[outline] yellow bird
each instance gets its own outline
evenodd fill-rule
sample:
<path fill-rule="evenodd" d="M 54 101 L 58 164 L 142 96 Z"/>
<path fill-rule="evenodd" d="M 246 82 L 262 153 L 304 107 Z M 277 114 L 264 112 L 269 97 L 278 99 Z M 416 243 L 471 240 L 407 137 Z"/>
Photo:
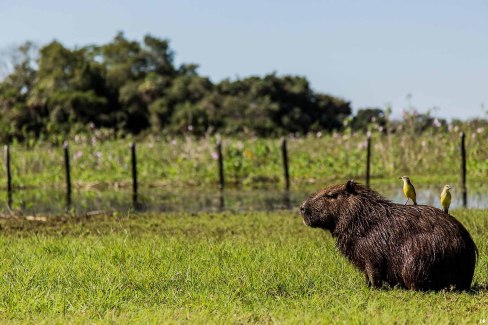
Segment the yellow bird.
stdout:
<path fill-rule="evenodd" d="M 442 192 L 440 196 L 440 200 L 441 204 L 444 209 L 445 212 L 448 213 L 450 204 L 451 202 L 451 195 L 450 191 L 452 188 L 453 187 L 449 185 L 445 185 Z"/>
<path fill-rule="evenodd" d="M 415 189 L 408 176 L 403 176 L 399 178 L 402 179 L 404 183 L 403 186 L 403 190 L 404 194 L 407 198 L 407 201 L 405 202 L 405 206 L 410 198 L 411 201 L 412 199 L 413 204 L 416 205 L 417 205 L 416 198 L 416 194 Z"/>

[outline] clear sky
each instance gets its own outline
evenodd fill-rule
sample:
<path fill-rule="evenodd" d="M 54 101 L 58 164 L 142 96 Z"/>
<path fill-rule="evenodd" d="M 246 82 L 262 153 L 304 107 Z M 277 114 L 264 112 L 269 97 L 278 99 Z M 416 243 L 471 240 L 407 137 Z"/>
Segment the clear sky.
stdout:
<path fill-rule="evenodd" d="M 303 75 L 309 79 L 314 90 L 342 97 L 351 101 L 354 108 L 392 105 L 394 113 L 399 116 L 402 110 L 412 104 L 421 111 L 434 108 L 435 116 L 450 118 L 488 117 L 483 107 L 488 108 L 488 1 L 416 0 L 342 0 L 330 1 L 248 0 L 244 1 L 220 0 L 168 0 L 164 1 L 87 0 L 83 1 L 55 0 L 32 1 L 16 0 L 0 0 L 0 50 L 30 40 L 43 44 L 55 39 L 70 47 L 109 42 L 118 31 L 124 31 L 128 38 L 142 40 L 143 35 L 149 33 L 155 36 L 169 39 L 176 54 L 176 63 L 189 62 L 200 64 L 199 72 L 215 81 L 223 79 L 270 73 Z"/>

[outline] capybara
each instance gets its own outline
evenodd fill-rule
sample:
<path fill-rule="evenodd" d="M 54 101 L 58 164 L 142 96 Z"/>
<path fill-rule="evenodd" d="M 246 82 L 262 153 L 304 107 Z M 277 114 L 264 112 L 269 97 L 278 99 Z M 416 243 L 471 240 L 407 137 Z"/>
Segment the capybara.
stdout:
<path fill-rule="evenodd" d="M 304 201 L 300 209 L 305 225 L 329 230 L 336 241 L 339 251 L 347 257 L 357 268 L 365 273 L 367 285 L 378 288 L 385 284 L 416 290 L 440 290 L 444 289 L 469 290 L 472 280 L 478 254 L 477 247 L 465 227 L 455 218 L 439 209 L 423 205 L 405 205 L 393 203 L 367 187 L 348 180 L 348 183 L 327 187 L 317 192 Z"/>

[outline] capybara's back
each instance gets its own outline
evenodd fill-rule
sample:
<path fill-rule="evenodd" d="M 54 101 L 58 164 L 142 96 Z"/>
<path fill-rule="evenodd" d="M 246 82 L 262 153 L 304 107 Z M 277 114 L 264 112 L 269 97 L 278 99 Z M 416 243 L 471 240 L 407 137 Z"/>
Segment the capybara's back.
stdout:
<path fill-rule="evenodd" d="M 337 185 L 326 188 L 313 195 L 302 204 L 301 211 L 305 223 L 310 226 L 328 229 L 336 239 L 339 250 L 357 267 L 365 273 L 368 284 L 378 288 L 384 283 L 416 290 L 437 290 L 444 289 L 469 290 L 472 281 L 477 257 L 477 248 L 470 235 L 461 223 L 450 215 L 434 207 L 419 205 L 415 206 L 411 205 L 406 206 L 393 203 L 366 187 L 350 181 L 345 185 Z"/>
<path fill-rule="evenodd" d="M 400 284 L 410 289 L 427 290 L 438 290 L 451 287 L 460 290 L 466 290 L 470 288 L 474 272 L 477 256 L 476 246 L 468 232 L 461 223 L 451 216 L 438 209 L 428 206 L 405 206 L 396 204 L 392 207 L 391 220 L 385 220 L 383 225 L 392 227 L 392 232 L 394 243 L 391 248 L 399 250 L 390 257 L 396 261 L 392 269 L 395 273 L 390 284 Z"/>

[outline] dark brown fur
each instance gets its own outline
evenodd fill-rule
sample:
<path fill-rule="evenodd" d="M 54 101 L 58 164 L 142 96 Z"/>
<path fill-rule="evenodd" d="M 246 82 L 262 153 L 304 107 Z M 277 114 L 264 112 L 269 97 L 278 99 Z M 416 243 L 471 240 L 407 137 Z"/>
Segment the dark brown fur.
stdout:
<path fill-rule="evenodd" d="M 368 285 L 379 288 L 384 283 L 416 290 L 439 290 L 449 288 L 460 290 L 469 290 L 472 280 L 477 257 L 477 248 L 470 235 L 463 225 L 453 217 L 439 209 L 423 205 L 403 205 L 393 203 L 367 187 L 350 181 L 345 185 L 337 185 L 325 188 L 309 197 L 301 206 L 301 212 L 305 225 L 329 230 L 336 239 L 338 248 L 357 268 L 365 273 Z"/>

